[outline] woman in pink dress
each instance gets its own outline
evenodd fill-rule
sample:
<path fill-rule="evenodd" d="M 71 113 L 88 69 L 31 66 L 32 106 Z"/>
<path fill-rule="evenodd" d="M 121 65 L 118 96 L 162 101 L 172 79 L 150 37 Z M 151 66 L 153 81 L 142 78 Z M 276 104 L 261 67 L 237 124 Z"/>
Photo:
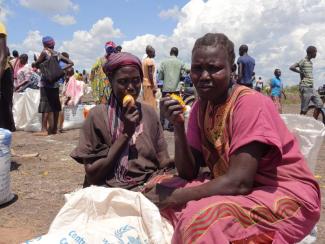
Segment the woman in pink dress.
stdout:
<path fill-rule="evenodd" d="M 148 184 L 145 195 L 161 209 L 162 214 L 170 220 L 175 230 L 171 243 L 296 243 L 305 237 L 319 220 L 320 214 L 320 194 L 319 187 L 308 167 L 295 138 L 288 130 L 278 113 L 271 99 L 247 87 L 232 84 L 230 77 L 235 58 L 234 45 L 224 34 L 208 34 L 196 40 L 192 53 L 191 77 L 199 95 L 199 99 L 192 108 L 186 135 L 182 107 L 178 102 L 168 97 L 162 99 L 161 106 L 166 116 L 174 124 L 175 142 L 175 162 L 179 175 L 167 180 L 162 177 L 155 179 Z M 199 173 L 201 166 L 207 166 L 210 173 L 208 178 Z"/>

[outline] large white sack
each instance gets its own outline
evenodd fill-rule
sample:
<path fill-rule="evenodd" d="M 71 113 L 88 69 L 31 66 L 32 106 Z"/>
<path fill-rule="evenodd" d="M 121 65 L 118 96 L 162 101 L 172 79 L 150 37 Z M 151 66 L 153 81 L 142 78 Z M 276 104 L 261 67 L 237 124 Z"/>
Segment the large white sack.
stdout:
<path fill-rule="evenodd" d="M 325 133 L 325 128 L 324 124 L 310 117 L 294 114 L 282 114 L 281 116 L 290 131 L 295 134 L 300 144 L 301 151 L 305 157 L 307 161 L 309 167 L 312 172 L 314 172 L 317 161 L 319 151 L 321 147 Z"/>
<path fill-rule="evenodd" d="M 79 104 L 81 105 L 74 106 L 70 106 L 64 107 L 64 118 L 63 129 L 66 130 L 73 129 L 77 129 L 81 128 L 85 119 L 84 114 L 85 110 L 89 111 L 89 110 L 95 106 L 96 105 L 85 105 Z"/>
<path fill-rule="evenodd" d="M 41 130 L 41 114 L 38 113 L 38 108 L 40 100 L 40 91 L 35 89 L 31 89 L 27 88 L 25 92 L 19 93 L 14 92 L 13 99 L 13 112 L 15 124 L 17 130 L 31 131 L 33 132 Z"/>
<path fill-rule="evenodd" d="M 14 198 L 14 194 L 12 194 L 10 186 L 10 176 L 11 156 L 10 152 L 11 140 L 12 136 L 10 131 L 2 128 L 0 128 L 0 205 L 6 203 L 10 201 Z"/>
<path fill-rule="evenodd" d="M 140 243 L 161 244 L 170 243 L 173 230 L 172 226 L 165 220 L 161 216 L 157 207 L 144 196 L 140 193 L 117 188 L 108 188 L 95 186 L 91 186 L 68 195 L 66 203 L 60 211 L 52 223 L 50 228 L 48 234 L 25 243 L 62 243 L 66 244 L 75 243 L 108 243 L 112 244 L 129 243 Z"/>
<path fill-rule="evenodd" d="M 22 130 L 30 132 L 35 132 L 41 130 L 41 114 L 37 112 L 40 100 L 40 91 L 38 90 L 28 88 L 25 92 L 19 93 L 14 93 L 13 100 L 13 112 L 15 124 L 17 130 Z M 64 120 L 63 129 L 65 130 L 82 128 L 81 127 L 84 121 L 84 117 L 83 114 L 84 108 L 89 109 L 95 105 L 79 105 L 75 106 L 70 106 L 64 107 Z"/>
<path fill-rule="evenodd" d="M 314 173 L 317 161 L 319 151 L 322 144 L 325 133 L 325 126 L 320 122 L 310 117 L 294 114 L 282 114 L 281 116 L 288 128 L 296 137 L 300 144 L 301 151 L 305 157 L 307 161 L 309 168 Z M 317 239 L 317 227 L 315 226 L 309 235 L 304 238 L 299 244 L 312 244 L 316 243 Z"/>

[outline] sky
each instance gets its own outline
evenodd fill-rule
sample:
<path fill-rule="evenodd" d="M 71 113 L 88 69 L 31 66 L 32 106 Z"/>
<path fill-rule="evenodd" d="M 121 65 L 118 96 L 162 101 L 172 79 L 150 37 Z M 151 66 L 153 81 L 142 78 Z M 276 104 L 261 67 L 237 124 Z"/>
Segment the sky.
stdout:
<path fill-rule="evenodd" d="M 313 61 L 314 65 L 314 74 L 316 86 L 325 83 L 325 0 L 191 0 L 187 1 L 183 0 L 79 0 L 0 0 L 0 21 L 4 22 L 8 31 L 8 44 L 11 50 L 15 49 L 22 53 L 27 53 L 31 56 L 35 53 L 39 53 L 42 49 L 41 40 L 43 36 L 49 35 L 54 37 L 57 50 L 68 52 L 78 70 L 85 69 L 89 70 L 96 59 L 104 54 L 104 45 L 106 41 L 111 40 L 123 46 L 123 51 L 128 51 L 142 58 L 145 52 L 146 45 L 152 45 L 156 50 L 156 61 L 158 65 L 165 58 L 169 56 L 170 48 L 174 46 L 179 47 L 179 56 L 186 64 L 191 62 L 191 50 L 196 39 L 209 32 L 221 32 L 225 34 L 234 42 L 237 56 L 239 46 L 246 43 L 249 48 L 248 53 L 257 60 L 255 70 L 257 77 L 261 76 L 265 80 L 272 78 L 274 69 L 279 67 L 282 71 L 282 77 L 285 84 L 292 85 L 299 84 L 299 75 L 289 70 L 289 66 L 305 57 L 305 50 L 310 45 L 316 46 L 318 51 L 317 56 Z"/>

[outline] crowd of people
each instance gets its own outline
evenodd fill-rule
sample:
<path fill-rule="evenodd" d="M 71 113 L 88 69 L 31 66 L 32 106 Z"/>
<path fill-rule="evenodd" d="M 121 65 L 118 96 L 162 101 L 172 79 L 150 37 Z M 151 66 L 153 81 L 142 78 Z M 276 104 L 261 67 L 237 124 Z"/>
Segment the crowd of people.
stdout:
<path fill-rule="evenodd" d="M 84 187 L 91 185 L 122 188 L 141 192 L 159 208 L 162 215 L 170 221 L 174 228 L 172 243 L 296 243 L 308 235 L 320 218 L 320 189 L 300 150 L 298 142 L 280 117 L 283 88 L 280 69 L 275 69 L 271 85 L 272 100 L 253 88 L 255 60 L 248 55 L 248 45 L 240 45 L 239 56 L 236 64 L 234 43 L 225 35 L 220 33 L 209 33 L 197 39 L 192 50 L 191 66 L 187 67 L 178 57 L 178 48 L 171 47 L 170 57 L 162 61 L 158 68 L 155 62 L 155 48 L 149 45 L 145 48 L 146 55 L 142 61 L 131 53 L 123 52 L 121 47 L 110 41 L 105 44 L 105 55 L 97 60 L 91 71 L 89 78 L 97 105 L 91 110 L 80 131 L 79 143 L 70 156 L 85 167 Z M 39 84 L 41 96 L 39 110 L 42 115 L 42 134 L 55 134 L 61 108 L 59 82 L 50 82 L 42 71 Z M 300 89 L 302 101 L 301 113 L 305 113 L 305 104 L 308 99 L 316 101 L 316 111 L 319 107 L 313 86 L 312 67 L 311 59 L 316 57 L 316 48 L 308 47 L 306 58 L 290 68 L 301 75 Z M 67 54 L 59 53 L 54 50 L 55 43 L 52 37 L 43 37 L 44 49 L 34 63 L 35 68 L 44 71 L 44 63 L 53 57 L 62 62 L 61 68 L 69 79 L 68 87 L 77 85 L 69 82 L 75 79 L 72 62 Z M 184 107 L 179 100 L 173 98 L 171 94 L 179 95 L 181 75 L 190 73 L 190 78 L 197 92 L 197 98 L 192 107 L 187 126 L 185 126 Z M 15 74 L 10 68 L 6 44 L 6 32 L 4 26 L 0 24 L 0 63 L 1 89 L 13 89 Z M 164 128 L 174 131 L 175 157 L 170 158 L 163 132 Z M 1 114 L 0 121 L 7 120 L 12 104 L 6 97 L 1 97 Z M 162 97 L 159 104 L 160 115 L 156 101 L 158 79 L 162 81 Z M 26 63 L 26 56 L 19 55 L 20 70 L 16 74 L 16 79 Z M 125 103 L 124 98 L 128 95 L 135 99 Z"/>

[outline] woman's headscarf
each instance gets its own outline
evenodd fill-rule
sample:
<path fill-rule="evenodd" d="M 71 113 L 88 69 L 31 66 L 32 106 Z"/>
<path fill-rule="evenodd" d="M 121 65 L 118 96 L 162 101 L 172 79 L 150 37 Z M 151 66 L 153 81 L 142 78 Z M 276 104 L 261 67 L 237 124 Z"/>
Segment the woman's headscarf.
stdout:
<path fill-rule="evenodd" d="M 50 36 L 46 36 L 42 38 L 42 42 L 44 46 L 50 48 L 54 48 L 55 44 L 55 43 L 54 39 Z"/>
<path fill-rule="evenodd" d="M 115 52 L 116 46 L 116 45 L 113 41 L 109 41 L 105 43 L 105 50 L 107 55 L 109 55 Z"/>
<path fill-rule="evenodd" d="M 103 69 L 105 73 L 111 81 L 111 79 L 115 71 L 124 66 L 132 66 L 136 67 L 139 71 L 142 80 L 143 76 L 142 66 L 141 62 L 138 57 L 137 57 L 130 53 L 125 52 L 122 52 L 118 53 L 113 53 L 107 58 L 107 62 L 103 65 Z"/>

